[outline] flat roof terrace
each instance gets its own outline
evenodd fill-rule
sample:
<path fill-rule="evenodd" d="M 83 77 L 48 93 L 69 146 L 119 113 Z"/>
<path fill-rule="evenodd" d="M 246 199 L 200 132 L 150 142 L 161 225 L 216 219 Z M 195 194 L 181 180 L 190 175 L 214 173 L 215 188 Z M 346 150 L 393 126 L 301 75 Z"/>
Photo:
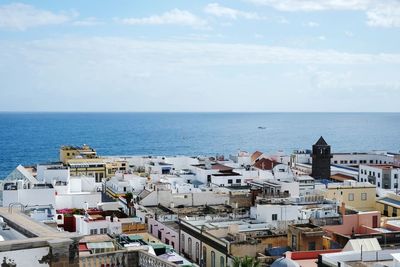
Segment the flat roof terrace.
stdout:
<path fill-rule="evenodd" d="M 400 167 L 390 164 L 369 164 L 366 166 L 377 168 L 384 170 L 395 169 L 400 169 Z"/>
<path fill-rule="evenodd" d="M 45 237 L 64 238 L 68 238 L 77 237 L 77 235 L 71 233 L 61 232 L 42 223 L 36 221 L 32 219 L 26 215 L 22 213 L 15 208 L 9 212 L 9 208 L 1 207 L 0 210 L 0 217 L 2 217 L 7 225 L 21 233 L 27 237 L 33 238 L 36 237 Z"/>

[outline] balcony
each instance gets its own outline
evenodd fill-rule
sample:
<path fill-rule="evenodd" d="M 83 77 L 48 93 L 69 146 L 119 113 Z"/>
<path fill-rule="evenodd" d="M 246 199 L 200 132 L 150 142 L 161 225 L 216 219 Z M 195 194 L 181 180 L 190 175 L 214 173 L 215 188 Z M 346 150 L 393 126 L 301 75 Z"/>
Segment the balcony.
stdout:
<path fill-rule="evenodd" d="M 79 258 L 79 267 L 103 266 L 124 267 L 132 266 L 137 267 L 177 267 L 178 265 L 161 259 L 156 256 L 150 254 L 145 251 L 139 250 L 134 251 L 118 251 L 106 253 L 96 254 L 91 255 L 87 256 L 83 256 Z"/>

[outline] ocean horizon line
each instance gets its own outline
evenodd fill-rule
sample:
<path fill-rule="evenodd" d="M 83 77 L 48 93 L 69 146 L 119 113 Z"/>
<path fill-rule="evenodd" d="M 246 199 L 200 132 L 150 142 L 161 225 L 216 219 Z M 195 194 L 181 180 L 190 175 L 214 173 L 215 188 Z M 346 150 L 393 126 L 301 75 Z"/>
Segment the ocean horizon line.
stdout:
<path fill-rule="evenodd" d="M 0 114 L 292 114 L 296 113 L 301 114 L 396 114 L 400 113 L 400 111 L 0 111 Z"/>

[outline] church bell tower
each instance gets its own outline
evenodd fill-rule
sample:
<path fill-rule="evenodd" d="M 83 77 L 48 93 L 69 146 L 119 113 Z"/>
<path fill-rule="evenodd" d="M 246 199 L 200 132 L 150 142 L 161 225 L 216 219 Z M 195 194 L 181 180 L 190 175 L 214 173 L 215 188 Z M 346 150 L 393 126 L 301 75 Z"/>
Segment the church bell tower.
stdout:
<path fill-rule="evenodd" d="M 332 158 L 330 145 L 328 145 L 322 136 L 321 136 L 317 142 L 312 146 L 312 172 L 311 176 L 315 179 L 330 179 L 330 174 L 331 158 Z"/>

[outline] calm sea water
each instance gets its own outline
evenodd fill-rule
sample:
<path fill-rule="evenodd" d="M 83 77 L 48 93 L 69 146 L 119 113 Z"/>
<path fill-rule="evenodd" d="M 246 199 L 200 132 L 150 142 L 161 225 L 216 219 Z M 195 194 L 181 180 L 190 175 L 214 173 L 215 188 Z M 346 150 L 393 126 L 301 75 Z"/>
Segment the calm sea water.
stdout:
<path fill-rule="evenodd" d="M 88 144 L 97 149 L 99 155 L 210 155 L 235 153 L 239 149 L 249 151 L 259 150 L 270 154 L 280 150 L 290 152 L 295 149 L 308 148 L 322 135 L 331 146 L 334 152 L 381 150 L 388 150 L 396 152 L 400 151 L 400 113 L 0 113 L 0 177 L 4 177 L 19 164 L 31 164 L 58 160 L 58 150 L 61 145 L 70 144 L 75 145 Z M 266 129 L 257 129 L 261 126 Z"/>

